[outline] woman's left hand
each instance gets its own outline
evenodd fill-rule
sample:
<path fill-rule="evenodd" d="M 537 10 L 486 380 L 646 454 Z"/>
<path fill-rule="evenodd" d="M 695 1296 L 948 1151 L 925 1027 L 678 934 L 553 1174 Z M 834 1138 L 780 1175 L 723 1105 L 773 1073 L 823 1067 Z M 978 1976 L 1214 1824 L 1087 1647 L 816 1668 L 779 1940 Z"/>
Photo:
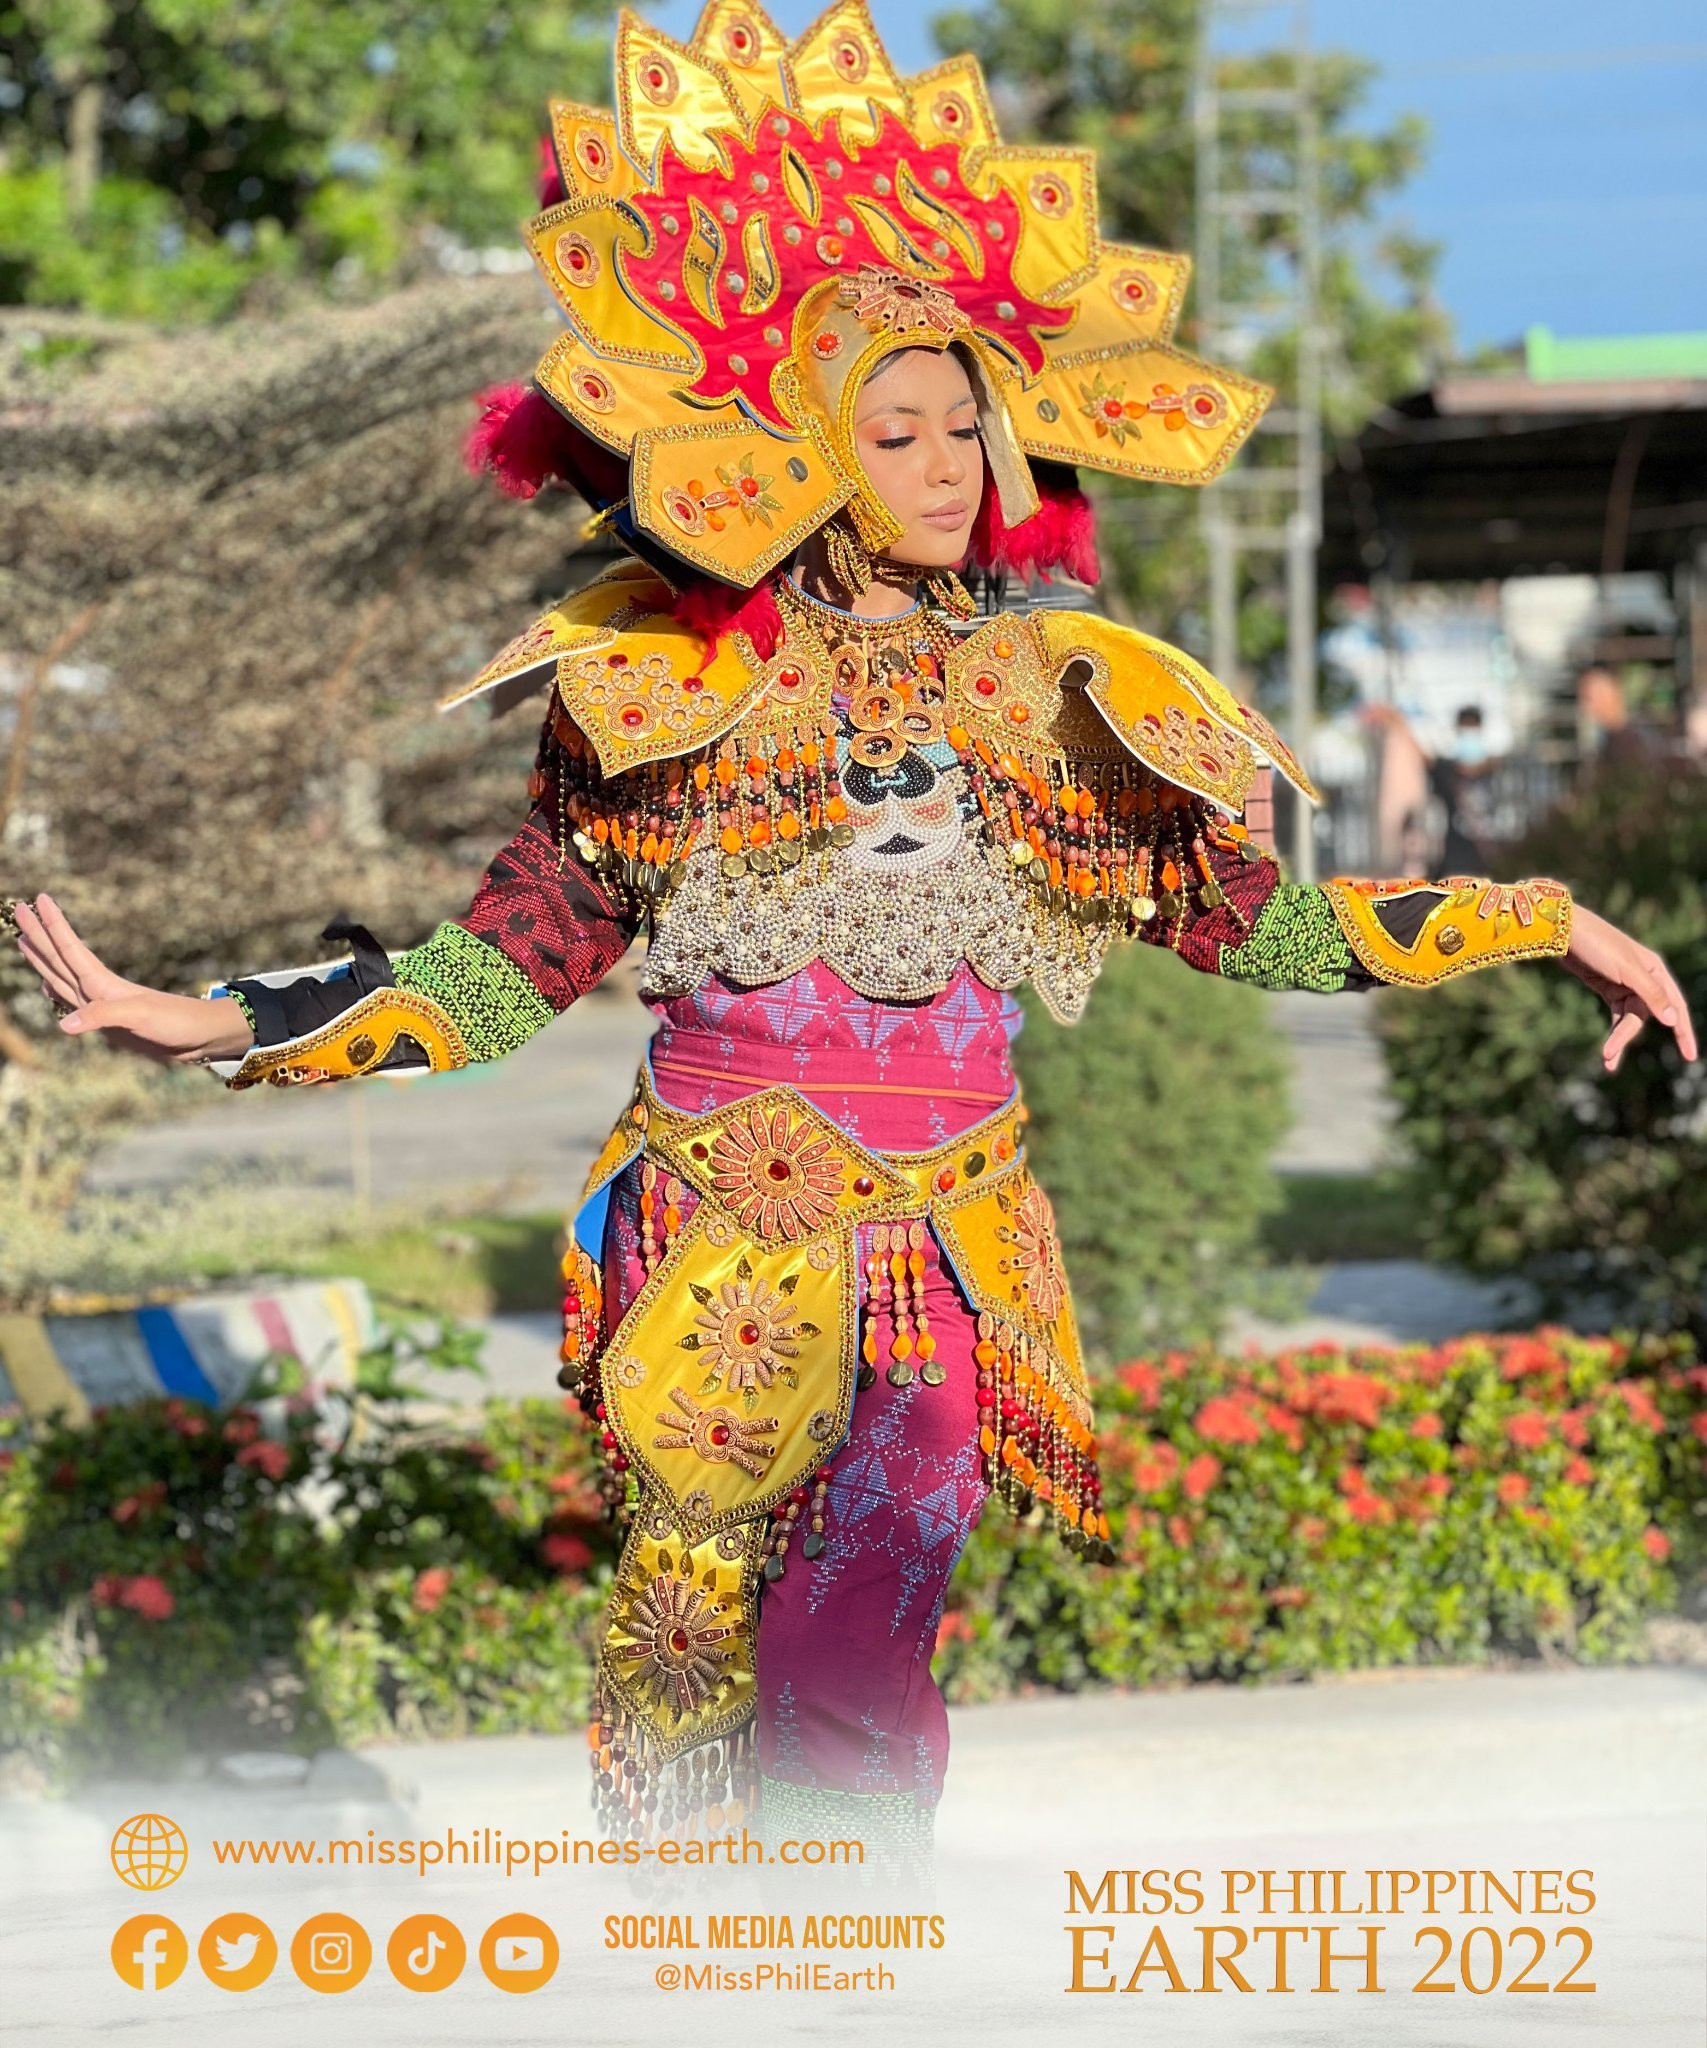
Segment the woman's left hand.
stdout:
<path fill-rule="evenodd" d="M 1608 1004 L 1614 1021 L 1602 1050 L 1606 1071 L 1616 1072 L 1624 1053 L 1650 1017 L 1671 1031 L 1684 1058 L 1693 1062 L 1698 1050 L 1688 1007 L 1663 958 L 1580 904 L 1573 905 L 1570 944 L 1561 964 Z"/>

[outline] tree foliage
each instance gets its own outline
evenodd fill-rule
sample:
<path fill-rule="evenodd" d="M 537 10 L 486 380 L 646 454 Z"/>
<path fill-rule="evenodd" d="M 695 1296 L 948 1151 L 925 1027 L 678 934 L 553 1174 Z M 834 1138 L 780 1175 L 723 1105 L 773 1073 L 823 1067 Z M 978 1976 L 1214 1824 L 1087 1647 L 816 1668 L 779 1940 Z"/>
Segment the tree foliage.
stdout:
<path fill-rule="evenodd" d="M 1193 250 L 1197 219 L 1195 138 L 1191 106 L 1198 0 L 1101 0 L 1093 8 L 1061 8 L 1051 0 L 988 0 L 934 17 L 933 34 L 943 51 L 972 50 L 989 78 L 1005 134 L 1095 149 L 1102 228 L 1110 238 L 1175 251 Z M 1376 67 L 1347 52 L 1318 51 L 1314 59 L 1322 230 L 1319 315 L 1326 346 L 1325 416 L 1329 432 L 1355 432 L 1374 405 L 1422 382 L 1449 340 L 1446 320 L 1431 295 L 1436 248 L 1376 218 L 1421 163 L 1427 132 L 1414 116 L 1374 130 L 1359 118 Z M 1101 481 L 1097 486 L 1113 597 L 1153 630 L 1171 630 L 1202 601 L 1195 493 L 1174 488 Z M 1226 114 L 1223 177 L 1230 188 L 1285 188 L 1296 175 L 1293 124 L 1285 112 L 1248 109 Z M 1290 215 L 1258 215 L 1239 245 L 1223 252 L 1224 297 L 1247 302 L 1260 296 L 1290 253 L 1297 225 Z M 1258 565 L 1245 595 L 1242 653 L 1253 664 L 1272 653 L 1283 638 L 1284 609 Z M 1289 86 L 1294 76 L 1290 52 L 1259 52 L 1220 64 L 1221 83 L 1240 87 Z M 1285 391 L 1293 382 L 1297 337 L 1282 329 L 1256 340 L 1245 367 Z M 1196 301 L 1189 296 L 1178 339 L 1188 348 L 1199 345 Z M 1260 435 L 1241 459 L 1246 466 L 1266 459 Z"/>
<path fill-rule="evenodd" d="M 1032 1121 L 1027 1144 L 1039 1178 L 1055 1202 L 1063 1247 L 1086 1342 L 1104 1358 L 1153 1344 L 1211 1338 L 1249 1280 L 1261 1219 L 1279 1200 L 1268 1156 L 1288 1126 L 1287 1059 L 1268 1027 L 1260 992 L 1199 973 L 1147 945 L 1129 944 L 1111 951 L 1083 1021 L 1068 1030 L 1053 1024 L 1033 1001 L 1016 1053 Z"/>
<path fill-rule="evenodd" d="M 1403 1137 L 1418 1162 L 1423 1222 L 1431 1251 L 1478 1271 L 1520 1274 L 1541 1288 L 1550 1308 L 1589 1298 L 1659 1326 L 1707 1330 L 1707 1085 L 1700 1065 L 1685 1065 L 1668 1035 L 1650 1025 L 1613 1076 L 1600 1066 L 1605 1009 L 1586 989 L 1554 970 L 1472 975 L 1419 1001 L 1399 991 L 1382 997 L 1380 1015 Z M 1707 778 L 1698 767 L 1674 766 L 1598 777 L 1512 851 L 1510 873 L 1553 875 L 1588 893 L 1604 914 L 1664 955 L 1698 1020 L 1707 1015 Z"/>
<path fill-rule="evenodd" d="M 155 317 L 225 314 L 263 281 L 287 276 L 389 282 L 433 228 L 473 245 L 508 240 L 526 210 L 549 96 L 602 97 L 608 40 L 604 9 L 589 0 L 528 7 L 487 0 L 442 0 L 430 7 L 376 0 L 0 0 L 0 91 L 12 114 L 0 176 L 0 298 Z"/>

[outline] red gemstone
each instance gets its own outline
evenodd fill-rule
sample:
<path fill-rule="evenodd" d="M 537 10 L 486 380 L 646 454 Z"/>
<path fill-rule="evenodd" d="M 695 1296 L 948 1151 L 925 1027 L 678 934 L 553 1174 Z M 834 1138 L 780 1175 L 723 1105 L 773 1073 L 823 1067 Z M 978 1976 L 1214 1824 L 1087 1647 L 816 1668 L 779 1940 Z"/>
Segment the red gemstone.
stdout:
<path fill-rule="evenodd" d="M 953 1169 L 945 1167 L 936 1176 L 935 1185 L 940 1192 L 948 1192 L 956 1185 L 957 1175 Z"/>
<path fill-rule="evenodd" d="M 786 667 L 778 671 L 777 681 L 780 686 L 791 689 L 798 686 L 802 680 L 802 672 L 795 667 Z"/>
<path fill-rule="evenodd" d="M 774 1157 L 767 1162 L 765 1170 L 767 1177 L 776 1182 L 781 1183 L 788 1181 L 792 1176 L 792 1169 L 787 1161 Z"/>
<path fill-rule="evenodd" d="M 685 1628 L 678 1626 L 669 1631 L 668 1646 L 675 1655 L 684 1655 L 689 1650 L 691 1640 Z"/>
<path fill-rule="evenodd" d="M 705 686 L 703 677 L 696 674 L 684 678 L 682 686 L 685 692 L 692 694 L 698 694 L 702 692 Z"/>
<path fill-rule="evenodd" d="M 736 1333 L 737 1341 L 747 1347 L 756 1346 L 761 1340 L 762 1332 L 754 1322 L 746 1321 L 741 1324 Z"/>
<path fill-rule="evenodd" d="M 712 1424 L 708 1432 L 709 1440 L 720 1447 L 729 1441 L 731 1432 L 729 1426 L 723 1423 Z"/>
<path fill-rule="evenodd" d="M 982 675 L 975 679 L 973 687 L 978 694 L 987 698 L 995 695 L 999 687 L 997 679 L 988 675 Z"/>
<path fill-rule="evenodd" d="M 861 1175 L 855 1178 L 852 1184 L 854 1193 L 862 1198 L 871 1195 L 875 1190 L 875 1183 L 869 1176 Z"/>
<path fill-rule="evenodd" d="M 619 652 L 614 652 L 607 657 L 607 666 L 614 668 L 626 666 L 628 662 L 628 658 L 626 654 Z"/>
<path fill-rule="evenodd" d="M 624 708 L 620 715 L 621 724 L 626 728 L 632 730 L 642 725 L 645 719 L 644 711 L 640 707 L 632 705 Z"/>
<path fill-rule="evenodd" d="M 996 1403 L 996 1397 L 993 1390 L 986 1388 L 979 1388 L 976 1394 L 976 1404 L 980 1407 L 993 1407 Z"/>
<path fill-rule="evenodd" d="M 606 1430 L 601 1434 L 601 1446 L 607 1450 L 616 1448 L 618 1440 L 613 1432 Z"/>

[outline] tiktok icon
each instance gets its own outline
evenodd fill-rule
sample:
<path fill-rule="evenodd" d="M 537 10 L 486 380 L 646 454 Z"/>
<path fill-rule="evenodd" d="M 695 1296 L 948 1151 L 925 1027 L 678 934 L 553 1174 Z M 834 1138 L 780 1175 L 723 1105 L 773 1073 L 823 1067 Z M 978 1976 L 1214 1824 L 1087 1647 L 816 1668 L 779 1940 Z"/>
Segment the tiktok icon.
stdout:
<path fill-rule="evenodd" d="M 413 1991 L 432 1992 L 446 1988 L 460 1977 L 466 1962 L 466 1943 L 455 1923 L 435 1914 L 419 1914 L 404 1920 L 393 1932 L 387 1946 L 387 1961 L 395 1979 Z"/>

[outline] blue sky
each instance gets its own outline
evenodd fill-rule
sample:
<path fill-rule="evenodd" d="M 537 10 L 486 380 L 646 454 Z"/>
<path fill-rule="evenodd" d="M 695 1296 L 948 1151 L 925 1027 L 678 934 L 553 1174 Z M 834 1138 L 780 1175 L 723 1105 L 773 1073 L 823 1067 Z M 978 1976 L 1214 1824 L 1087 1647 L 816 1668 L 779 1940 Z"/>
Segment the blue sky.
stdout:
<path fill-rule="evenodd" d="M 1383 67 L 1367 106 L 1378 121 L 1408 110 L 1423 114 L 1432 131 L 1428 163 L 1393 211 L 1408 228 L 1444 245 L 1439 289 L 1463 348 L 1514 341 L 1533 323 L 1575 336 L 1707 329 L 1707 9 L 1702 0 L 1624 0 L 1613 9 L 1563 0 L 1313 0 L 1317 44 L 1359 51 Z M 874 16 L 897 62 L 910 71 L 936 60 L 927 6 L 872 0 Z M 820 11 L 812 0 L 776 0 L 771 12 L 785 31 L 797 33 Z M 641 8 L 672 32 L 685 33 L 698 9 L 686 0 Z"/>

